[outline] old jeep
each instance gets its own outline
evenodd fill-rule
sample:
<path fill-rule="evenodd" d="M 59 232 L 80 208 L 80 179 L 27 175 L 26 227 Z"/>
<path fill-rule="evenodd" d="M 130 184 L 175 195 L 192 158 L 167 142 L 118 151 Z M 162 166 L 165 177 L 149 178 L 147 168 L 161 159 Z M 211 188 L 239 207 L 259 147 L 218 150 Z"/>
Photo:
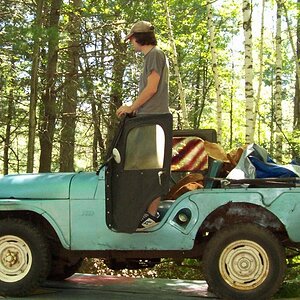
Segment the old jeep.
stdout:
<path fill-rule="evenodd" d="M 97 172 L 25 174 L 3 176 L 0 180 L 0 294 L 6 296 L 26 296 L 48 279 L 61 280 L 70 276 L 77 270 L 84 257 L 103 257 L 111 268 L 137 268 L 154 266 L 162 258 L 194 258 L 202 260 L 206 279 L 213 292 L 224 299 L 268 299 L 277 291 L 283 280 L 286 266 L 285 247 L 299 247 L 300 237 L 300 191 L 295 178 L 276 180 L 249 180 L 241 182 L 226 180 L 225 186 L 218 176 L 221 163 L 208 157 L 203 148 L 203 140 L 215 141 L 215 132 L 211 130 L 180 131 L 173 133 L 171 114 L 126 118 L 121 122 L 105 162 Z M 158 196 L 162 196 L 160 208 L 160 223 L 151 229 L 136 232 L 136 229 L 143 214 L 150 202 Z M 173 199 L 168 199 L 169 190 L 179 182 L 200 173 L 203 175 L 202 188 L 189 189 L 177 194 Z"/>

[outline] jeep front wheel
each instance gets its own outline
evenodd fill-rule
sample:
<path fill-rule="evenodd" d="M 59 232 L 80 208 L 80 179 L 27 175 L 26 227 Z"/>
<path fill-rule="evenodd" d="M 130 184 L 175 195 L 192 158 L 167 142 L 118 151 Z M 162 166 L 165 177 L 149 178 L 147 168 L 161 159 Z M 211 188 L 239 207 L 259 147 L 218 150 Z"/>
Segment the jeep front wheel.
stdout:
<path fill-rule="evenodd" d="M 208 284 L 214 293 L 224 299 L 268 299 L 275 294 L 282 283 L 286 266 L 284 250 L 280 243 L 272 233 L 265 229 L 253 224 L 239 224 L 219 231 L 214 235 L 208 243 L 203 257 L 204 273 Z"/>
<path fill-rule="evenodd" d="M 47 276 L 49 271 L 50 261 L 50 253 L 48 245 L 44 237 L 31 223 L 18 219 L 4 219 L 0 221 L 0 294 L 4 296 L 24 296 L 29 294 L 40 285 Z"/>

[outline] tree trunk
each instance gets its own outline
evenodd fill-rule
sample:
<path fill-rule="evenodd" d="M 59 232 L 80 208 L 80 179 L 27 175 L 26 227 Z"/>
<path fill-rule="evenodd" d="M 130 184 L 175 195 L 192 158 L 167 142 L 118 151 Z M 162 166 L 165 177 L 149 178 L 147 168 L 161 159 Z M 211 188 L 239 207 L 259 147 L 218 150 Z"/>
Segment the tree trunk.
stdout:
<path fill-rule="evenodd" d="M 39 34 L 37 29 L 41 28 L 42 22 L 42 15 L 44 0 L 37 0 L 36 17 L 34 26 L 33 31 L 34 29 L 34 34 L 33 38 L 34 40 L 32 60 L 31 80 L 30 85 L 30 97 L 29 120 L 29 128 L 28 141 L 27 164 L 27 173 L 33 172 L 34 164 L 34 157 L 36 129 L 36 110 L 38 94 L 37 92 L 38 84 L 38 70 L 40 58 L 40 39 Z"/>
<path fill-rule="evenodd" d="M 258 136 L 258 140 L 260 140 L 260 136 L 259 123 L 257 126 L 257 118 L 259 115 L 260 102 L 261 98 L 261 94 L 263 75 L 263 67 L 264 63 L 263 60 L 264 40 L 264 25 L 265 5 L 265 0 L 263 0 L 262 3 L 261 24 L 260 38 L 259 55 L 259 75 L 258 84 L 257 95 L 255 100 L 255 104 L 253 126 L 254 130 L 253 131 L 254 134 L 256 128 L 258 128 L 257 130 Z M 254 136 L 252 136 L 253 141 L 254 140 Z"/>
<path fill-rule="evenodd" d="M 212 80 L 210 79 L 208 67 L 210 65 L 204 61 L 203 58 L 199 57 L 198 67 L 197 69 L 197 73 L 195 77 L 196 81 L 195 88 L 195 99 L 196 99 L 193 105 L 194 111 L 193 123 L 193 127 L 194 129 L 198 129 L 201 125 L 201 120 L 210 89 L 211 89 L 211 85 L 213 84 Z"/>
<path fill-rule="evenodd" d="M 103 136 L 100 128 L 102 119 L 101 112 L 103 111 L 101 95 L 97 96 L 97 95 L 91 99 L 92 105 L 92 110 L 93 126 L 94 130 L 93 135 L 93 169 L 96 170 L 99 168 L 99 157 L 98 153 L 100 152 L 100 157 L 103 162 L 105 154 L 105 152 L 106 148 L 105 148 Z M 103 32 L 101 36 L 101 47 L 100 66 L 99 66 L 102 71 L 101 72 L 100 78 L 104 81 L 104 74 L 105 66 L 104 62 L 105 54 L 105 33 L 104 29 Z"/>
<path fill-rule="evenodd" d="M 231 149 L 233 146 L 233 121 L 234 103 L 234 93 L 235 87 L 234 89 L 235 83 L 235 75 L 234 77 L 235 65 L 233 61 L 232 63 L 231 71 L 232 77 L 231 75 L 230 93 L 230 103 L 229 118 L 230 126 L 229 133 L 230 131 L 229 138 L 229 148 Z"/>
<path fill-rule="evenodd" d="M 245 135 L 245 143 L 252 143 L 254 134 L 254 127 L 253 123 L 254 119 L 253 105 L 254 101 L 253 92 L 253 67 L 252 44 L 252 24 L 251 26 L 252 18 L 251 20 L 252 12 L 252 8 L 249 0 L 243 0 L 243 25 L 245 41 L 244 40 L 245 50 L 245 93 L 246 103 L 245 130 L 246 128 Z"/>
<path fill-rule="evenodd" d="M 164 1 L 168 27 L 168 33 L 173 53 L 173 61 L 175 74 L 177 82 L 179 95 L 181 111 L 182 111 L 182 126 L 185 128 L 189 128 L 189 125 L 187 111 L 186 105 L 185 94 L 179 69 L 179 65 L 177 53 L 176 45 L 173 32 L 168 3 L 167 1 Z"/>
<path fill-rule="evenodd" d="M 216 95 L 217 103 L 217 140 L 220 144 L 222 141 L 222 107 L 221 92 L 219 75 L 218 70 L 218 66 L 216 48 L 215 38 L 214 27 L 212 17 L 212 6 L 210 2 L 208 0 L 207 4 L 208 20 L 208 28 L 210 35 L 210 48 L 212 60 L 212 68 L 214 79 Z"/>
<path fill-rule="evenodd" d="M 296 66 L 296 83 L 295 87 L 294 108 L 294 129 L 296 130 L 300 130 L 300 76 L 300 0 L 297 0 L 297 13 L 298 17 L 297 19 L 296 44 L 296 48 L 293 41 L 293 39 L 292 32 L 289 19 L 288 16 L 288 11 L 284 3 L 282 4 L 285 14 L 286 21 L 288 28 L 289 38 L 293 53 Z"/>
<path fill-rule="evenodd" d="M 93 170 L 97 170 L 99 167 L 99 157 L 98 153 L 100 152 L 100 158 L 103 158 L 105 150 L 104 142 L 100 127 L 102 122 L 102 118 L 101 114 L 103 109 L 102 106 L 102 95 L 97 93 L 94 89 L 93 80 L 92 68 L 85 48 L 83 48 L 84 54 L 82 58 L 84 61 L 85 69 L 84 71 L 82 66 L 83 80 L 86 90 L 87 100 L 91 105 L 92 111 L 93 129 L 93 143 L 92 162 Z M 104 68 L 105 70 L 104 61 L 104 50 L 105 40 L 103 37 L 101 41 L 101 45 L 102 51 L 100 57 L 100 64 L 96 63 L 100 72 L 99 79 L 104 81 Z"/>
<path fill-rule="evenodd" d="M 10 90 L 8 100 L 8 105 L 7 110 L 5 134 L 4 143 L 3 162 L 3 173 L 4 175 L 8 174 L 9 170 L 9 151 L 11 139 L 11 129 L 13 117 L 14 104 L 14 100 L 13 87 L 11 87 Z"/>
<path fill-rule="evenodd" d="M 111 144 L 113 138 L 119 121 L 116 116 L 116 109 L 122 105 L 122 97 L 123 77 L 125 69 L 124 53 L 126 53 L 126 46 L 124 42 L 122 42 L 120 34 L 118 32 L 114 32 L 114 37 L 113 48 L 115 49 L 112 72 L 112 85 L 109 105 L 110 117 L 108 121 L 108 125 L 107 146 Z"/>
<path fill-rule="evenodd" d="M 300 0 L 298 0 L 297 3 L 298 10 L 297 13 L 298 16 L 297 21 L 297 29 L 296 46 L 297 44 L 296 51 L 296 62 L 295 60 L 296 66 L 296 79 L 294 105 L 295 109 L 293 110 L 295 111 L 294 116 L 294 128 L 299 131 L 300 129 Z M 298 152 L 296 155 L 299 156 Z"/>
<path fill-rule="evenodd" d="M 275 92 L 274 96 L 275 104 L 275 122 L 276 120 L 275 129 L 275 139 L 276 147 L 275 154 L 275 158 L 280 164 L 282 161 L 282 136 L 281 132 L 282 124 L 282 52 L 281 45 L 282 41 L 281 36 L 282 32 L 281 27 L 282 11 L 282 7 L 281 0 L 277 0 L 277 9 L 276 32 L 276 59 L 275 82 Z"/>
<path fill-rule="evenodd" d="M 62 124 L 60 144 L 60 171 L 63 172 L 74 171 L 74 162 L 75 140 L 76 114 L 78 83 L 78 73 L 80 49 L 80 26 L 81 20 L 80 16 L 81 4 L 82 6 L 81 0 L 70 0 L 71 8 L 68 25 L 67 25 L 69 37 L 68 50 L 68 56 L 66 66 L 65 92 L 63 100 L 62 120 Z"/>
<path fill-rule="evenodd" d="M 55 128 L 56 114 L 56 92 L 55 90 L 56 74 L 58 55 L 59 31 L 59 23 L 60 11 L 62 3 L 62 0 L 52 0 L 51 3 L 50 19 L 49 24 L 49 32 L 51 32 L 48 37 L 48 57 L 46 75 L 46 82 L 45 91 L 42 96 L 43 110 L 43 114 L 40 127 L 40 144 L 41 148 L 40 159 L 40 163 L 39 172 L 51 172 L 51 164 L 53 144 L 53 140 Z"/>
<path fill-rule="evenodd" d="M 93 168 L 94 170 L 98 169 L 99 165 L 98 149 L 99 151 L 100 149 L 100 156 L 103 160 L 105 152 L 105 148 L 102 134 L 100 129 L 101 121 L 101 112 L 102 108 L 100 104 L 93 100 L 92 105 L 92 110 L 93 126 L 94 130 L 93 137 Z"/>

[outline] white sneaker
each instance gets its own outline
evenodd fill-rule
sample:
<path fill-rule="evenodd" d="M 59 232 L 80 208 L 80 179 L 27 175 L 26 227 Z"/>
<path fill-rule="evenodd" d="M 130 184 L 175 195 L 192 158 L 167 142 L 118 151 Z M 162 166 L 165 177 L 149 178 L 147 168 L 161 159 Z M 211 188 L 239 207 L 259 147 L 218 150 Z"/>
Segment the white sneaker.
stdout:
<path fill-rule="evenodd" d="M 137 231 L 142 231 L 146 229 L 150 228 L 158 224 L 159 223 L 158 218 L 157 216 L 153 216 L 147 212 L 143 215 L 143 216 L 137 229 Z M 158 216 L 160 215 L 158 214 L 157 214 Z"/>

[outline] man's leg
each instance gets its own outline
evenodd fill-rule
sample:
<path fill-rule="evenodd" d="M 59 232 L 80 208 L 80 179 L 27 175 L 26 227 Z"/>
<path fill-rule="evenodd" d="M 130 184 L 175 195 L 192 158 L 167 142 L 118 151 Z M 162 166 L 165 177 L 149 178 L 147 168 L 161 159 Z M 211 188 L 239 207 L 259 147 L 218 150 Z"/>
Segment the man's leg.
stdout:
<path fill-rule="evenodd" d="M 160 197 L 156 198 L 156 199 L 152 201 L 147 210 L 149 214 L 150 213 L 152 216 L 156 216 L 157 211 L 160 203 L 161 197 Z"/>
<path fill-rule="evenodd" d="M 146 229 L 154 226 L 158 223 L 158 219 L 157 216 L 156 216 L 159 205 L 161 198 L 160 196 L 152 201 L 147 210 L 147 213 L 144 214 L 143 218 L 142 218 L 139 226 L 137 229 L 137 231 L 145 230 Z"/>

